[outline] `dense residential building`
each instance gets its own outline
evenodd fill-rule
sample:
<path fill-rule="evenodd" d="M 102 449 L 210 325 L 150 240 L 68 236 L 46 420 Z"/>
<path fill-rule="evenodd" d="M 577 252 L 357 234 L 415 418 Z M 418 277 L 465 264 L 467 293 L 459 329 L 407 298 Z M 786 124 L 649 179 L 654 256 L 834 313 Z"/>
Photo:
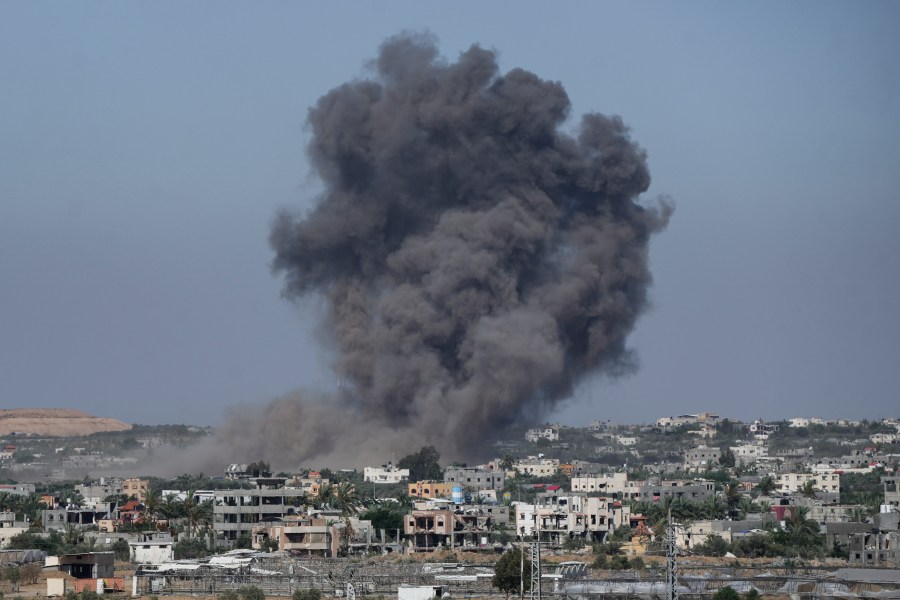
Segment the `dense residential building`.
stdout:
<path fill-rule="evenodd" d="M 212 491 L 213 505 L 213 521 L 212 526 L 217 539 L 229 546 L 243 536 L 249 537 L 254 526 L 263 523 L 281 521 L 284 517 L 294 514 L 297 510 L 289 500 L 301 496 L 303 492 L 294 488 L 284 488 L 284 478 L 256 478 L 256 488 L 250 489 L 216 490 Z"/>
<path fill-rule="evenodd" d="M 750 434 L 757 440 L 765 440 L 769 439 L 770 435 L 778 431 L 780 425 L 772 423 L 768 424 L 760 419 L 755 419 L 749 427 Z"/>
<path fill-rule="evenodd" d="M 685 425 L 709 423 L 714 425 L 721 420 L 720 416 L 713 413 L 705 412 L 697 414 L 686 414 L 673 417 L 664 417 L 657 420 L 656 423 L 657 427 L 665 429 L 673 429 Z"/>
<path fill-rule="evenodd" d="M 736 464 L 743 466 L 762 461 L 768 459 L 768 448 L 763 444 L 759 442 L 751 444 L 745 444 L 729 447 L 735 458 Z"/>
<path fill-rule="evenodd" d="M 75 485 L 75 490 L 83 499 L 82 504 L 87 507 L 98 508 L 105 506 L 108 511 L 110 507 L 108 498 L 123 495 L 124 491 L 124 483 L 122 479 L 118 478 L 100 478 L 100 480 L 92 483 Z"/>
<path fill-rule="evenodd" d="M 559 469 L 560 463 L 558 459 L 552 459 L 544 458 L 542 454 L 537 457 L 529 457 L 515 463 L 513 467 L 516 472 L 520 474 L 538 477 L 548 477 L 556 474 Z"/>
<path fill-rule="evenodd" d="M 454 467 L 448 467 L 444 473 L 444 483 L 461 485 L 463 489 L 468 491 L 499 490 L 503 489 L 506 480 L 505 475 L 502 471 L 495 471 L 482 468 Z"/>
<path fill-rule="evenodd" d="M 644 482 L 636 490 L 631 492 L 631 499 L 647 502 L 657 502 L 667 498 L 682 498 L 689 501 L 698 502 L 708 497 L 715 495 L 715 482 L 703 480 L 665 480 L 659 483 Z"/>
<path fill-rule="evenodd" d="M 393 484 L 400 483 L 409 478 L 409 469 L 399 469 L 390 464 L 380 467 L 364 467 L 364 481 L 379 484 Z"/>
<path fill-rule="evenodd" d="M 627 473 L 621 472 L 610 473 L 612 474 L 598 475 L 591 475 L 572 477 L 571 482 L 571 492 L 593 493 L 597 493 L 616 498 L 621 498 L 625 495 L 627 480 L 628 480 Z"/>
<path fill-rule="evenodd" d="M 708 468 L 715 468 L 719 466 L 719 461 L 721 457 L 721 452 L 720 448 L 710 447 L 703 445 L 685 451 L 684 470 L 688 471 L 699 470 L 704 470 Z"/>
<path fill-rule="evenodd" d="M 577 537 L 593 542 L 603 542 L 608 534 L 618 527 L 629 523 L 630 509 L 619 500 L 601 497 L 588 497 L 572 494 L 564 494 L 548 492 L 537 496 L 536 501 L 532 504 L 521 502 L 512 503 L 515 514 L 516 532 L 523 539 L 529 539 L 536 535 L 554 545 L 561 545 L 566 539 Z"/>
<path fill-rule="evenodd" d="M 783 473 L 776 476 L 776 483 L 782 493 L 797 493 L 801 491 L 808 482 L 812 482 L 815 490 L 836 494 L 840 492 L 840 475 L 837 473 Z"/>
<path fill-rule="evenodd" d="M 123 494 L 130 498 L 132 497 L 136 498 L 139 502 L 144 503 L 146 499 L 147 492 L 149 488 L 149 480 L 137 478 L 127 478 L 122 483 Z"/>
<path fill-rule="evenodd" d="M 533 443 L 543 439 L 550 441 L 559 441 L 559 426 L 549 426 L 529 429 L 526 433 L 526 440 Z"/>
<path fill-rule="evenodd" d="M 452 490 L 454 484 L 429 480 L 423 480 L 413 483 L 409 483 L 407 491 L 409 496 L 421 498 L 442 498 L 447 499 L 451 498 Z"/>

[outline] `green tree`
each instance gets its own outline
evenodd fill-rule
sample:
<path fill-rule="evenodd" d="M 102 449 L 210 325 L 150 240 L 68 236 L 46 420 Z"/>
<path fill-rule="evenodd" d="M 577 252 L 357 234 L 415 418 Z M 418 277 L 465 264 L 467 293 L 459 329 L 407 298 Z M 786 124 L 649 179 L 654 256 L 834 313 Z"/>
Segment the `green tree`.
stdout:
<path fill-rule="evenodd" d="M 3 578 L 10 582 L 13 592 L 18 592 L 19 588 L 19 583 L 21 579 L 21 573 L 19 567 L 12 565 L 5 567 L 3 574 Z"/>
<path fill-rule="evenodd" d="M 250 586 L 245 586 L 240 588 L 238 592 L 241 600 L 266 600 L 265 594 L 261 588 L 252 585 Z"/>
<path fill-rule="evenodd" d="M 815 482 L 812 480 L 807 480 L 800 489 L 800 493 L 803 497 L 808 498 L 817 498 L 817 490 L 815 486 Z"/>
<path fill-rule="evenodd" d="M 693 550 L 701 555 L 721 557 L 725 555 L 729 550 L 729 544 L 720 536 L 713 534 L 709 534 L 702 544 L 694 546 Z"/>
<path fill-rule="evenodd" d="M 403 518 L 405 513 L 398 503 L 388 502 L 369 508 L 362 516 L 362 518 L 371 521 L 373 529 L 378 530 L 382 529 L 387 530 L 397 530 L 403 528 Z"/>
<path fill-rule="evenodd" d="M 740 600 L 740 595 L 733 588 L 729 586 L 725 586 L 716 592 L 713 596 L 713 600 Z"/>
<path fill-rule="evenodd" d="M 767 496 L 777 489 L 777 485 L 774 478 L 770 475 L 764 475 L 757 486 L 757 490 L 763 495 Z"/>
<path fill-rule="evenodd" d="M 112 547 L 116 560 L 126 562 L 130 561 L 130 548 L 127 540 L 120 538 L 113 543 Z"/>
<path fill-rule="evenodd" d="M 292 600 L 321 600 L 322 594 L 320 590 L 316 588 L 310 588 L 308 589 L 299 589 L 295 590 L 292 596 Z"/>
<path fill-rule="evenodd" d="M 727 468 L 731 468 L 735 467 L 736 462 L 736 458 L 732 450 L 728 446 L 724 446 L 721 450 L 720 454 L 719 463 L 722 467 Z"/>
<path fill-rule="evenodd" d="M 398 468 L 410 470 L 409 482 L 414 483 L 421 480 L 440 480 L 443 475 L 439 462 L 440 456 L 439 452 L 432 446 L 426 446 L 421 448 L 418 452 L 405 456 L 398 461 Z"/>
<path fill-rule="evenodd" d="M 523 556 L 520 548 L 516 548 L 503 554 L 494 566 L 494 576 L 492 580 L 493 586 L 504 592 L 508 600 L 510 593 L 518 593 L 523 582 L 525 591 L 530 591 L 530 577 L 522 577 L 522 573 L 530 574 L 531 570 L 531 562 L 526 556 L 524 559 L 524 571 L 522 567 Z"/>

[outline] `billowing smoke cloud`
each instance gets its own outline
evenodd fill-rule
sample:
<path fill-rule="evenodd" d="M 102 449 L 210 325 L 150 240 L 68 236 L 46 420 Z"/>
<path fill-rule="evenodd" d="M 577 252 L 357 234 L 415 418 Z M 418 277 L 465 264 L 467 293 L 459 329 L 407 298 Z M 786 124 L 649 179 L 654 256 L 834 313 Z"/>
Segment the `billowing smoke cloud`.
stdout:
<path fill-rule="evenodd" d="M 618 370 L 630 364 L 625 340 L 648 301 L 648 239 L 668 221 L 669 208 L 646 208 L 635 201 L 650 183 L 645 152 L 631 140 L 622 119 L 593 113 L 582 116 L 574 134 L 563 130 L 571 109 L 564 87 L 519 68 L 500 74 L 494 53 L 474 45 L 453 63 L 442 60 L 431 38 L 406 34 L 384 42 L 369 79 L 353 81 L 327 92 L 309 112 L 311 162 L 326 188 L 312 211 L 305 215 L 279 214 L 271 232 L 275 271 L 284 276 L 287 298 L 323 293 L 328 298 L 328 326 L 338 348 L 335 369 L 347 386 L 342 397 L 313 402 L 290 397 L 275 401 L 259 413 L 246 413 L 224 428 L 229 439 L 245 442 L 249 452 L 285 453 L 297 462 L 334 454 L 343 448 L 345 454 L 410 450 L 432 442 L 449 458 L 469 453 L 493 431 L 518 421 L 539 418 L 589 373 Z"/>

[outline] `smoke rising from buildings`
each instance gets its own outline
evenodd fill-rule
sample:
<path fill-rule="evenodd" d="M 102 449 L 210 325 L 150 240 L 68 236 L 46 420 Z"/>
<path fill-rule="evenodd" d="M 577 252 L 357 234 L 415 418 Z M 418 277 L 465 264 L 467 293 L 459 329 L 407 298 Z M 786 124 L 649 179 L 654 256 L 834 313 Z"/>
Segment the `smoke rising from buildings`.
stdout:
<path fill-rule="evenodd" d="M 338 455 L 351 460 L 372 452 L 410 451 L 431 442 L 449 458 L 470 455 L 492 432 L 514 423 L 538 420 L 588 374 L 620 371 L 633 363 L 625 340 L 648 303 L 648 239 L 667 224 L 669 206 L 643 207 L 636 199 L 651 183 L 645 155 L 620 118 L 590 112 L 569 125 L 570 101 L 562 85 L 521 69 L 500 73 L 495 53 L 474 45 L 454 62 L 443 60 L 430 37 L 406 34 L 385 41 L 372 65 L 372 77 L 345 83 L 322 96 L 307 117 L 312 136 L 307 153 L 326 189 L 308 214 L 279 213 L 271 231 L 274 271 L 284 277 L 287 299 L 318 293 L 327 297 L 327 326 L 337 349 L 336 371 L 346 384 L 340 394 L 326 398 L 283 397 L 264 407 L 242 407 L 219 432 L 249 458 L 280 454 L 295 462 Z"/>

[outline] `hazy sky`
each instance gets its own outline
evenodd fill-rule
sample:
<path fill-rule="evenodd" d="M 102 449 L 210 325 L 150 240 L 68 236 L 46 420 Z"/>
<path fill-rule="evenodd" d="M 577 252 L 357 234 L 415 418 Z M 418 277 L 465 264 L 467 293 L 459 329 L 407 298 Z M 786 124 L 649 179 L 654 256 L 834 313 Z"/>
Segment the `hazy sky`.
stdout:
<path fill-rule="evenodd" d="M 677 207 L 669 228 L 652 240 L 653 304 L 630 339 L 643 366 L 630 378 L 585 384 L 558 419 L 571 423 L 598 418 L 644 423 L 674 413 L 713 410 L 742 419 L 806 416 L 871 418 L 900 414 L 900 12 L 898 2 L 608 3 L 484 2 L 5 2 L 0 2 L 0 407 L 71 407 L 132 422 L 216 424 L 228 405 L 271 398 L 297 388 L 331 389 L 328 349 L 316 332 L 321 306 L 289 304 L 280 298 L 281 282 L 269 273 L 268 231 L 277 208 L 309 206 L 318 188 L 305 159 L 305 112 L 326 90 L 364 74 L 383 39 L 404 30 L 433 32 L 450 60 L 474 43 L 498 50 L 503 71 L 519 66 L 563 83 L 573 102 L 573 116 L 589 110 L 621 115 L 649 156 L 653 184 L 646 198 L 669 195 Z"/>

